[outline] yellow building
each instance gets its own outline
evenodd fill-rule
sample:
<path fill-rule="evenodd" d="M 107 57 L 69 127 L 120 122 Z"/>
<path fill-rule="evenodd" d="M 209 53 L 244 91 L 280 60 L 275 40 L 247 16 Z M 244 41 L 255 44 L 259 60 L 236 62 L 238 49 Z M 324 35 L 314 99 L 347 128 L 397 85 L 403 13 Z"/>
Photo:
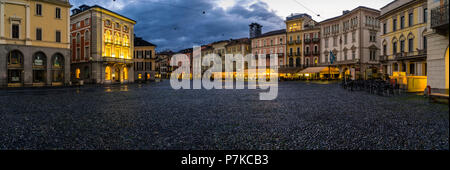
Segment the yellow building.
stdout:
<path fill-rule="evenodd" d="M 382 25 L 381 46 L 382 53 L 380 59 L 382 66 L 383 73 L 388 75 L 398 80 L 398 82 L 410 91 L 422 91 L 426 88 L 427 82 L 427 50 L 426 52 L 427 42 L 425 36 L 427 24 L 427 0 L 395 0 L 382 8 L 379 19 Z"/>
<path fill-rule="evenodd" d="M 288 67 L 303 67 L 304 63 L 304 60 L 302 54 L 303 48 L 302 43 L 304 43 L 303 40 L 303 33 L 302 31 L 306 28 L 304 27 L 309 27 L 310 22 L 314 22 L 311 17 L 307 14 L 301 13 L 303 14 L 292 14 L 291 16 L 287 17 L 285 22 L 286 24 L 286 33 L 287 31 L 286 38 L 287 38 L 286 43 L 286 55 L 288 56 L 286 60 Z"/>
<path fill-rule="evenodd" d="M 12 87 L 23 86 L 52 86 L 68 84 L 70 79 L 70 64 L 69 27 L 70 5 L 69 0 L 0 0 L 0 56 L 7 56 L 0 58 L 0 86 L 8 86 Z"/>
<path fill-rule="evenodd" d="M 244 57 L 251 53 L 250 42 L 249 38 L 242 38 L 238 39 L 233 39 L 225 46 L 226 50 L 226 54 L 231 54 L 235 55 L 240 54 Z M 225 72 L 223 76 L 224 77 L 236 78 L 236 69 L 233 69 L 233 72 Z M 248 69 L 248 65 L 244 63 L 244 69 Z"/>
<path fill-rule="evenodd" d="M 110 84 L 113 83 L 125 83 L 134 82 L 134 63 L 133 59 L 134 45 L 134 27 L 136 21 L 97 5 L 91 6 L 83 5 L 72 10 L 71 23 L 72 53 L 72 75 L 74 81 L 81 80 L 86 83 Z"/>

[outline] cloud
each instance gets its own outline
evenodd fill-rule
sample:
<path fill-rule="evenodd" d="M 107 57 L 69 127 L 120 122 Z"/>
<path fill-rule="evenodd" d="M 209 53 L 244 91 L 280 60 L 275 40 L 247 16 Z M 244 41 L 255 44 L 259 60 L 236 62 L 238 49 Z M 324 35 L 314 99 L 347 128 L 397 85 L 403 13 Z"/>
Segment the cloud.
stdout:
<path fill-rule="evenodd" d="M 284 27 L 283 19 L 275 14 L 275 11 L 269 10 L 268 5 L 264 2 L 257 0 L 235 0 L 232 6 L 226 8 L 220 7 L 220 0 L 114 0 L 99 0 L 95 1 L 89 0 L 71 0 L 72 6 L 77 7 L 83 4 L 92 5 L 97 4 L 133 19 L 137 21 L 135 28 L 135 34 L 157 45 L 159 50 L 170 49 L 175 51 L 186 48 L 190 48 L 194 45 L 198 45 L 207 44 L 215 41 L 235 38 L 248 37 L 248 25 L 252 22 L 257 22 L 263 25 L 264 32 L 285 28 Z"/>

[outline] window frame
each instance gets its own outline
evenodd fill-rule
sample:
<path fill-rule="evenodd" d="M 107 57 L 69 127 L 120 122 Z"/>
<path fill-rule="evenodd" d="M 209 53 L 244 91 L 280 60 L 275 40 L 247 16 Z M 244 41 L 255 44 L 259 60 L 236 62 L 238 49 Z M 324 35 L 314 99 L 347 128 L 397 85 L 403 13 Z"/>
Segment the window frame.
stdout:
<path fill-rule="evenodd" d="M 12 24 L 11 25 L 11 38 L 14 39 L 20 39 L 20 24 L 14 23 Z M 15 28 L 16 26 L 17 30 Z M 16 35 L 18 36 L 15 36 Z"/>
<path fill-rule="evenodd" d="M 61 8 L 57 8 L 59 7 L 55 8 L 55 18 L 57 19 L 61 19 Z"/>
<path fill-rule="evenodd" d="M 35 36 L 36 40 L 37 41 L 42 41 L 42 28 L 36 28 L 36 38 Z"/>
<path fill-rule="evenodd" d="M 38 3 L 34 6 L 36 7 L 35 14 L 37 16 L 43 16 L 42 11 L 42 4 Z"/>

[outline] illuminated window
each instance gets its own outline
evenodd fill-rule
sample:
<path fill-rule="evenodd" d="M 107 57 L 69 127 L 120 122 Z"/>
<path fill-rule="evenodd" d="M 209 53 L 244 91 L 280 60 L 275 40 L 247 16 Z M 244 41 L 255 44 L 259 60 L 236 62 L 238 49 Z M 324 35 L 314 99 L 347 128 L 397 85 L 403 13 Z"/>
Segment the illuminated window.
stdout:
<path fill-rule="evenodd" d="M 118 46 L 115 50 L 115 54 L 113 54 L 113 57 L 118 57 L 123 58 L 123 55 L 120 55 L 120 49 Z"/>
<path fill-rule="evenodd" d="M 110 57 L 111 57 L 111 46 L 109 45 L 105 47 L 105 56 Z"/>
<path fill-rule="evenodd" d="M 128 36 L 125 35 L 123 39 L 123 46 L 129 46 L 129 43 Z"/>
<path fill-rule="evenodd" d="M 111 80 L 111 69 L 108 65 L 105 70 L 105 80 Z"/>
<path fill-rule="evenodd" d="M 80 79 L 80 70 L 78 67 L 75 72 L 76 78 L 79 79 Z"/>
<path fill-rule="evenodd" d="M 111 43 L 112 42 L 111 33 L 108 29 L 105 33 L 104 38 L 105 38 L 105 42 L 107 42 Z"/>
<path fill-rule="evenodd" d="M 120 44 L 120 37 L 119 33 L 116 33 L 114 39 L 115 37 L 115 44 Z"/>
<path fill-rule="evenodd" d="M 138 74 L 138 79 L 142 79 L 142 74 Z"/>
<path fill-rule="evenodd" d="M 123 51 L 123 57 L 127 59 L 129 59 L 129 52 L 127 48 L 124 48 Z"/>

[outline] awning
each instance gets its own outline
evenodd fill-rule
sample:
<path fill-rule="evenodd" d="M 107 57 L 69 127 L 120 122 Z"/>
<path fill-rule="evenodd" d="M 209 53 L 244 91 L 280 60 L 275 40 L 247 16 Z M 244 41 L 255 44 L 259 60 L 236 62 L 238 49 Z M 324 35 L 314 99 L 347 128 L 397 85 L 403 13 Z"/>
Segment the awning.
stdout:
<path fill-rule="evenodd" d="M 293 74 L 298 73 L 301 69 L 302 68 L 297 68 L 293 67 L 295 68 L 279 68 L 278 72 L 282 74 Z"/>
<path fill-rule="evenodd" d="M 327 67 L 311 67 L 307 68 L 299 72 L 301 74 L 310 73 L 308 74 L 322 73 L 322 74 L 337 73 L 335 72 L 339 73 L 339 69 L 337 68 L 331 67 L 330 69 Z"/>

